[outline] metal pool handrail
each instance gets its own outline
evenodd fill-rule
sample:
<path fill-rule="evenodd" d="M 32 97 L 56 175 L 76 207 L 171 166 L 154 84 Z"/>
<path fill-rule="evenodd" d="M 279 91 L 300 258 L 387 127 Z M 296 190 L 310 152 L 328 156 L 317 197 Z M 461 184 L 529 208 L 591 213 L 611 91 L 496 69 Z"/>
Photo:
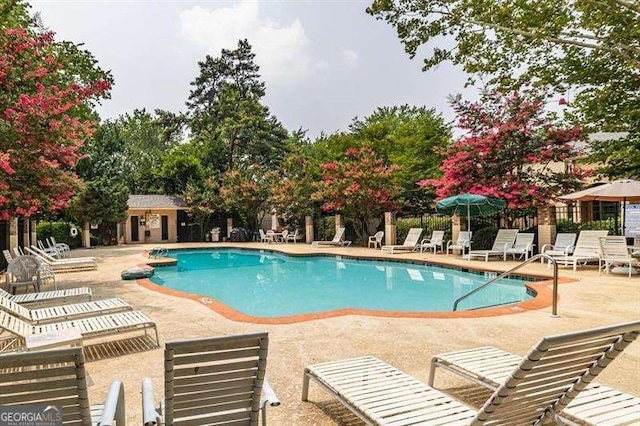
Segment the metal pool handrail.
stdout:
<path fill-rule="evenodd" d="M 556 259 L 546 254 L 538 254 L 517 265 L 509 270 L 504 272 L 487 282 L 466 294 L 460 297 L 454 302 L 453 311 L 457 311 L 458 304 L 463 300 L 483 289 L 489 285 L 509 275 L 513 272 L 528 264 L 541 259 L 545 259 L 553 264 L 553 290 L 552 313 L 552 317 L 557 317 L 558 283 L 558 265 Z"/>

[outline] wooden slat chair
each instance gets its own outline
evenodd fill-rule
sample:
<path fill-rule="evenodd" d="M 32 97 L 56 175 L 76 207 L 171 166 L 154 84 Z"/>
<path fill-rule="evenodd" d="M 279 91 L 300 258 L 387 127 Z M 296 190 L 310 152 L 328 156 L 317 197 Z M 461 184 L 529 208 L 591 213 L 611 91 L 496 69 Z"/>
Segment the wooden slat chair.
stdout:
<path fill-rule="evenodd" d="M 470 260 L 475 257 L 484 258 L 485 261 L 488 261 L 490 256 L 504 256 L 505 250 L 512 247 L 517 237 L 518 231 L 517 229 L 500 229 L 497 234 L 491 249 L 489 250 L 470 250 L 468 255 Z"/>
<path fill-rule="evenodd" d="M 590 385 L 595 377 L 625 349 L 640 333 L 640 321 L 547 337 L 543 338 L 509 373 L 481 409 L 477 412 L 432 387 L 422 383 L 389 365 L 373 357 L 366 357 L 314 365 L 306 368 L 304 372 L 302 399 L 307 401 L 309 380 L 313 379 L 368 424 L 383 425 L 407 425 L 418 424 L 441 425 L 539 425 L 547 418 L 558 422 L 568 405 L 586 388 Z"/>
<path fill-rule="evenodd" d="M 81 318 L 85 317 L 98 316 L 113 313 L 133 310 L 132 306 L 123 300 L 118 298 L 114 298 L 80 303 L 47 307 L 46 308 L 30 309 L 0 295 L 0 310 L 4 311 L 25 321 L 36 324 Z"/>
<path fill-rule="evenodd" d="M 262 408 L 262 424 L 266 426 L 266 405 L 277 406 L 280 402 L 266 380 L 265 375 L 268 340 L 267 332 L 251 334 L 182 341 L 166 343 L 165 354 L 165 399 L 156 410 L 151 379 L 145 378 L 142 383 L 143 419 L 144 426 L 159 425 L 199 425 L 204 424 L 227 425 L 258 425 L 259 412 Z"/>
<path fill-rule="evenodd" d="M 87 389 L 87 376 L 82 348 L 69 348 L 58 350 L 35 352 L 26 352 L 0 355 L 0 406 L 9 406 L 39 404 L 45 406 L 61 406 L 61 420 L 66 425 L 126 425 L 124 391 L 120 381 L 112 382 L 104 404 L 90 406 Z"/>
<path fill-rule="evenodd" d="M 85 300 L 89 302 L 92 298 L 92 293 L 91 288 L 83 287 L 69 289 L 49 291 L 34 293 L 28 293 L 16 295 L 11 294 L 0 288 L 0 297 L 4 297 L 19 304 L 28 304 L 42 306 L 54 304 L 59 305 L 61 304 L 74 303 Z"/>
<path fill-rule="evenodd" d="M 27 336 L 37 334 L 47 333 L 74 328 L 78 328 L 84 340 L 88 339 L 120 334 L 139 330 L 143 330 L 146 334 L 148 329 L 154 329 L 157 344 L 159 345 L 159 339 L 156 325 L 151 319 L 141 312 L 137 311 L 129 311 L 112 314 L 44 324 L 33 325 L 6 312 L 0 311 L 0 328 L 10 334 L 3 340 L 8 340 L 6 348 L 15 346 L 20 347 L 24 346 Z"/>

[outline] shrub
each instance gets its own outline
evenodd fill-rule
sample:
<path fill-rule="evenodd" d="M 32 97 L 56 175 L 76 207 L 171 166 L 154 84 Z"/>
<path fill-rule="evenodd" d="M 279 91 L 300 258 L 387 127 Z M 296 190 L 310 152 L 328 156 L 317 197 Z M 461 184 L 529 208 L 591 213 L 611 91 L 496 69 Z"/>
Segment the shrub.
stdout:
<path fill-rule="evenodd" d="M 72 237 L 70 234 L 70 228 L 75 225 L 65 222 L 38 222 L 36 229 L 38 239 L 44 242 L 47 237 L 54 237 L 57 243 L 66 243 L 72 248 L 80 247 L 82 242 L 80 231 L 76 237 Z"/>
<path fill-rule="evenodd" d="M 577 233 L 582 230 L 608 230 L 611 235 L 616 235 L 619 231 L 616 226 L 616 221 L 613 219 L 608 219 L 595 221 L 581 222 L 575 222 L 565 219 L 557 220 L 556 227 L 558 233 Z"/>

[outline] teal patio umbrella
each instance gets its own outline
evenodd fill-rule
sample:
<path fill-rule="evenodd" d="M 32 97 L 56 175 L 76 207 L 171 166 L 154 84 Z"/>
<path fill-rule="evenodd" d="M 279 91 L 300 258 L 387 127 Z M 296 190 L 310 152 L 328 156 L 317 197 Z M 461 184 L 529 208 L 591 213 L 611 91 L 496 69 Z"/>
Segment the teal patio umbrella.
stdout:
<path fill-rule="evenodd" d="M 449 197 L 441 200 L 436 203 L 436 209 L 439 214 L 450 214 L 458 213 L 458 215 L 467 217 L 468 226 L 467 230 L 470 230 L 470 221 L 471 217 L 490 215 L 504 208 L 506 204 L 505 200 L 474 194 L 466 193 Z"/>

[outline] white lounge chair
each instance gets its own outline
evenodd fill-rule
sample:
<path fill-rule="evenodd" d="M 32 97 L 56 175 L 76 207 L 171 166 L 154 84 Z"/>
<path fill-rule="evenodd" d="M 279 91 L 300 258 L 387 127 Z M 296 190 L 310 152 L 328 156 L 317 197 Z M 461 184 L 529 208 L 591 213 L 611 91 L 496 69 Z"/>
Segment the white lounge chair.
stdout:
<path fill-rule="evenodd" d="M 515 241 L 512 247 L 508 248 L 504 251 L 504 255 L 503 260 L 507 260 L 507 255 L 512 255 L 515 260 L 516 254 L 521 260 L 523 256 L 526 261 L 530 256 L 533 256 L 535 234 L 531 233 L 518 233 Z"/>
<path fill-rule="evenodd" d="M 64 243 L 57 243 L 54 237 L 52 236 L 48 238 L 47 237 L 46 241 L 49 247 L 53 247 L 57 249 L 59 251 L 64 252 L 62 253 L 70 252 L 70 247 L 68 244 Z"/>
<path fill-rule="evenodd" d="M 607 273 L 610 272 L 611 265 L 619 264 L 624 265 L 628 265 L 628 275 L 631 279 L 633 266 L 640 266 L 640 259 L 633 258 L 629 252 L 626 241 L 626 237 L 622 236 L 608 236 L 606 237 L 601 237 L 600 240 L 601 256 L 599 262 L 599 273 L 601 273 L 604 265 L 604 269 Z"/>
<path fill-rule="evenodd" d="M 573 253 L 556 256 L 553 256 L 559 264 L 572 265 L 574 271 L 576 271 L 579 263 L 585 264 L 589 262 L 600 262 L 600 238 L 607 236 L 608 231 L 604 230 L 587 230 L 580 232 Z"/>
<path fill-rule="evenodd" d="M 132 306 L 123 300 L 118 298 L 114 298 L 71 304 L 32 309 L 23 306 L 8 298 L 0 296 L 0 310 L 4 311 L 23 320 L 33 324 L 37 324 L 75 319 L 85 317 L 96 316 L 125 311 L 133 310 Z"/>
<path fill-rule="evenodd" d="M 259 425 L 259 411 L 262 410 L 262 425 L 266 425 L 266 406 L 280 406 L 280 402 L 266 380 L 265 374 L 268 348 L 268 333 L 256 333 L 252 334 L 199 339 L 165 343 L 164 380 L 165 399 L 156 409 L 151 378 L 144 378 L 142 384 L 143 422 L 144 426 L 181 424 L 250 425 Z"/>
<path fill-rule="evenodd" d="M 463 255 L 466 249 L 470 250 L 472 239 L 472 231 L 460 231 L 457 239 L 454 245 L 452 240 L 448 240 L 446 247 L 446 252 L 448 256 L 450 250 L 453 254 L 453 251 L 460 251 Z"/>
<path fill-rule="evenodd" d="M 13 295 L 0 288 L 0 297 L 4 297 L 14 302 L 21 304 L 43 306 L 48 306 L 52 304 L 61 305 L 59 304 L 74 303 L 81 301 L 90 301 L 92 298 L 92 293 L 90 288 L 84 287 L 76 288 L 60 290 L 40 292 L 36 293 L 28 293 Z"/>
<path fill-rule="evenodd" d="M 37 252 L 37 253 L 51 261 L 68 262 L 72 263 L 75 262 L 97 262 L 97 257 L 73 257 L 61 259 L 56 258 L 41 250 L 37 247 L 31 244 L 31 250 Z M 26 246 L 24 250 L 28 249 Z"/>
<path fill-rule="evenodd" d="M 420 245 L 420 251 L 421 253 L 427 250 L 432 249 L 434 254 L 436 254 L 438 247 L 444 253 L 444 235 L 445 231 L 433 231 L 432 235 L 430 239 L 423 239 Z"/>
<path fill-rule="evenodd" d="M 0 395 L 0 404 L 4 407 L 16 405 L 27 405 L 38 404 L 43 407 L 51 406 L 45 410 L 55 416 L 55 406 L 61 407 L 63 424 L 92 425 L 126 425 L 124 390 L 120 381 L 113 381 L 110 386 L 104 404 L 90 406 L 88 395 L 87 373 L 85 367 L 85 361 L 82 348 L 66 348 L 41 352 L 25 352 L 0 355 L 0 381 L 2 388 Z M 57 424 L 44 420 L 40 424 Z"/>
<path fill-rule="evenodd" d="M 313 241 L 312 246 L 324 245 L 337 246 L 349 246 L 352 241 L 344 240 L 345 228 L 340 226 L 336 232 L 333 239 L 330 241 Z"/>
<path fill-rule="evenodd" d="M 27 336 L 54 332 L 74 328 L 79 330 L 83 339 L 87 339 L 119 334 L 143 329 L 146 335 L 148 329 L 154 329 L 157 344 L 159 345 L 159 339 L 156 324 L 148 317 L 140 311 L 129 311 L 112 314 L 44 324 L 33 325 L 4 311 L 0 311 L 0 327 L 12 335 L 11 337 L 7 336 L 4 340 L 11 340 L 5 348 L 16 345 L 20 347 L 24 346 Z"/>
<path fill-rule="evenodd" d="M 612 361 L 640 334 L 640 321 L 543 338 L 510 373 L 481 408 L 477 411 L 383 362 L 371 356 L 312 365 L 304 370 L 302 401 L 308 400 L 309 379 L 313 379 L 367 424 L 376 425 L 426 424 L 431 425 L 537 425 L 550 418 L 554 420 L 565 413 L 565 409 L 593 380 Z"/>
<path fill-rule="evenodd" d="M 470 260 L 475 257 L 484 258 L 485 261 L 488 261 L 490 256 L 500 256 L 504 258 L 505 252 L 508 248 L 512 247 L 516 239 L 518 232 L 516 229 L 500 229 L 493 244 L 492 249 L 488 250 L 471 250 L 468 255 Z"/>
<path fill-rule="evenodd" d="M 401 245 L 384 245 L 380 248 L 382 252 L 386 252 L 392 254 L 396 251 L 403 251 L 407 250 L 412 251 L 416 249 L 420 240 L 420 237 L 423 231 L 423 228 L 410 228 L 403 244 Z"/>
<path fill-rule="evenodd" d="M 368 241 L 368 248 L 370 248 L 373 246 L 374 249 L 377 249 L 378 247 L 382 248 L 382 240 L 384 236 L 384 231 L 377 231 L 373 236 L 369 236 Z"/>
<path fill-rule="evenodd" d="M 62 258 L 63 256 L 62 252 L 56 248 L 54 247 L 46 247 L 42 241 L 43 240 L 37 240 L 37 246 L 41 251 L 50 255 L 54 257 L 55 258 Z"/>
<path fill-rule="evenodd" d="M 28 253 L 37 257 L 43 262 L 50 266 L 54 271 L 59 273 L 92 270 L 97 270 L 97 261 L 89 258 L 85 260 L 81 258 L 77 259 L 72 258 L 60 259 L 53 259 L 48 255 L 38 250 L 37 247 L 32 246 L 31 248 L 25 246 L 25 249 Z"/>
<path fill-rule="evenodd" d="M 552 256 L 564 256 L 569 255 L 574 251 L 577 234 L 573 233 L 557 233 L 555 242 L 553 245 L 547 244 L 543 245 L 539 253 L 546 254 Z M 543 264 L 545 260 L 544 258 L 540 260 Z"/>
<path fill-rule="evenodd" d="M 459 375 L 494 391 L 503 383 L 515 374 L 519 365 L 523 362 L 523 358 L 508 352 L 488 346 L 437 355 L 432 358 L 428 384 L 433 387 L 436 369 L 439 367 Z M 569 424 L 592 425 L 630 425 L 640 423 L 640 398 L 592 382 L 586 389 L 576 396 L 560 414 L 565 421 L 578 422 Z M 598 334 L 586 336 L 585 341 L 581 343 L 576 341 L 574 348 L 579 352 L 582 345 L 583 350 L 589 350 L 590 345 L 597 341 Z M 572 364 L 566 363 L 565 368 L 571 368 Z M 565 352 L 570 352 L 568 347 Z M 541 377 L 541 381 L 546 378 Z"/>

